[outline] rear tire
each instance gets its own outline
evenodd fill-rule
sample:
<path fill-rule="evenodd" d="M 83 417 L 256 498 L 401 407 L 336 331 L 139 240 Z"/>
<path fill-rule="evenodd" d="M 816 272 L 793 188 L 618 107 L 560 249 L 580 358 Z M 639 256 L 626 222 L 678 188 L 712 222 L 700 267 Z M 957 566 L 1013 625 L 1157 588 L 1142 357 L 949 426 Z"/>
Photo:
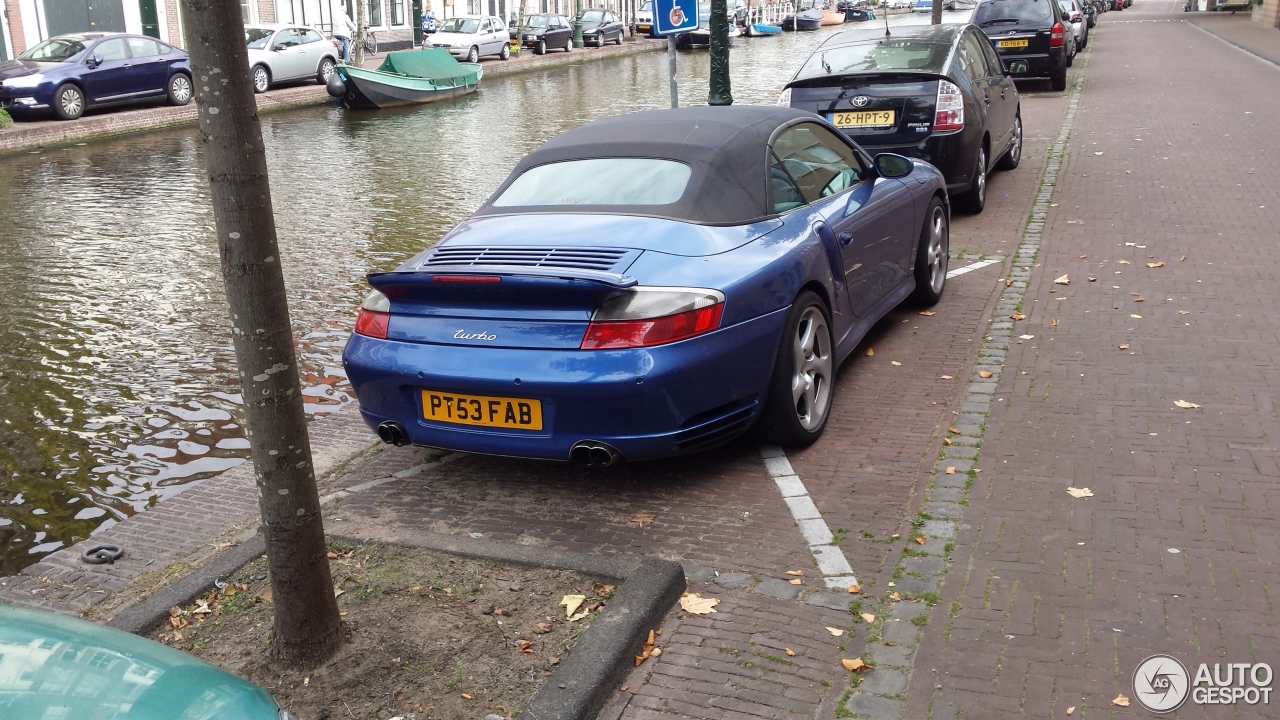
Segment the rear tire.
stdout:
<path fill-rule="evenodd" d="M 73 120 L 81 117 L 86 107 L 86 97 L 83 91 L 76 85 L 68 83 L 56 89 L 53 98 L 52 109 L 56 118 L 62 120 Z"/>
<path fill-rule="evenodd" d="M 189 103 L 193 94 L 193 89 L 191 79 L 185 73 L 177 72 L 170 79 L 167 88 L 167 103 L 174 106 L 183 106 Z"/>
<path fill-rule="evenodd" d="M 265 93 L 270 87 L 270 73 L 265 66 L 259 65 L 255 65 L 251 72 L 252 81 L 254 92 L 257 94 Z"/>
<path fill-rule="evenodd" d="M 623 42 L 623 31 L 619 31 L 618 35 L 615 40 L 615 45 L 621 46 Z"/>
<path fill-rule="evenodd" d="M 1014 138 L 1005 154 L 1001 157 L 997 164 L 997 169 L 1004 171 L 1012 170 L 1017 168 L 1020 162 L 1021 155 L 1023 144 L 1023 128 L 1019 110 L 1018 114 L 1015 116 L 1014 133 Z"/>
<path fill-rule="evenodd" d="M 935 305 L 943 295 L 949 262 L 949 219 L 943 202 L 936 195 L 930 203 L 922 229 L 917 251 L 914 274 L 916 285 L 912 298 L 916 303 L 925 306 Z"/>
<path fill-rule="evenodd" d="M 834 388 L 835 363 L 834 350 L 827 307 L 820 297 L 811 291 L 803 291 L 795 300 L 787 316 L 779 344 L 767 400 L 756 430 L 762 439 L 784 446 L 808 446 L 821 436 L 829 417 Z"/>
<path fill-rule="evenodd" d="M 1059 73 L 1052 75 L 1050 79 L 1051 83 L 1051 89 L 1054 91 L 1064 91 L 1067 85 L 1066 78 L 1066 71 L 1064 67 Z"/>
<path fill-rule="evenodd" d="M 978 214 L 982 212 L 985 206 L 987 171 L 987 149 L 985 144 L 980 150 L 975 166 L 973 185 L 969 191 L 957 196 L 956 201 L 958 206 L 965 212 L 972 214 Z"/>
<path fill-rule="evenodd" d="M 567 53 L 572 51 L 573 47 L 573 38 L 571 37 L 566 40 L 566 43 L 563 49 Z"/>
<path fill-rule="evenodd" d="M 318 84 L 326 85 L 329 79 L 335 71 L 335 63 L 331 58 L 325 57 L 321 61 L 317 71 L 316 79 Z"/>
<path fill-rule="evenodd" d="M 510 59 L 511 55 L 510 43 L 506 43 L 503 47 L 499 55 L 501 60 L 506 61 Z"/>

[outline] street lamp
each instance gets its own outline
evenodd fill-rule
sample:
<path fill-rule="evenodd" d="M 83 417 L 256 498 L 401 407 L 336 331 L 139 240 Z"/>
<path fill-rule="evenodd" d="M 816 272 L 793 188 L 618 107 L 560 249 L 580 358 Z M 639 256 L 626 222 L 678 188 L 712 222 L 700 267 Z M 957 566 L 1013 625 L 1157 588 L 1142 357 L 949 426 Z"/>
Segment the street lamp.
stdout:
<path fill-rule="evenodd" d="M 583 48 L 584 44 L 582 32 L 582 4 L 581 0 L 575 0 L 575 17 L 573 27 L 574 31 L 573 36 L 573 48 Z"/>
<path fill-rule="evenodd" d="M 729 22 L 727 0 L 712 0 L 710 10 L 710 45 L 709 49 L 710 61 L 710 75 L 708 105 L 731 105 L 733 101 L 731 91 L 729 69 Z"/>

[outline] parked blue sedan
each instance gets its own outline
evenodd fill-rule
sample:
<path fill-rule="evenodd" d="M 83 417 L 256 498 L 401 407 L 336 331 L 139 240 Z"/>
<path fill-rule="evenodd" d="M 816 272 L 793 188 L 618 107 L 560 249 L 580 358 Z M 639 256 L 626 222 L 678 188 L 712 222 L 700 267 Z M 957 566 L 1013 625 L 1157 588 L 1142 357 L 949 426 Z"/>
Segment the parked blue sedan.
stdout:
<path fill-rule="evenodd" d="M 949 206 L 943 176 L 929 164 L 889 153 L 872 159 L 827 121 L 809 112 L 779 107 L 702 107 L 637 113 L 600 119 L 561 134 L 523 158 L 490 199 L 433 247 L 390 272 L 368 275 L 374 291 L 363 304 L 343 358 L 364 418 L 385 442 L 606 466 L 624 459 L 656 458 L 711 448 L 756 425 L 762 437 L 787 446 L 813 443 L 827 424 L 837 368 L 878 319 L 909 297 L 929 306 L 943 294 L 948 258 Z"/>
<path fill-rule="evenodd" d="M 38 44 L 15 59 L 0 64 L 0 106 L 15 114 L 51 111 L 59 119 L 68 120 L 80 117 L 86 109 L 125 104 L 164 98 L 172 105 L 186 105 L 194 93 L 188 54 L 151 37 L 116 33 L 83 33 L 56 36 Z"/>

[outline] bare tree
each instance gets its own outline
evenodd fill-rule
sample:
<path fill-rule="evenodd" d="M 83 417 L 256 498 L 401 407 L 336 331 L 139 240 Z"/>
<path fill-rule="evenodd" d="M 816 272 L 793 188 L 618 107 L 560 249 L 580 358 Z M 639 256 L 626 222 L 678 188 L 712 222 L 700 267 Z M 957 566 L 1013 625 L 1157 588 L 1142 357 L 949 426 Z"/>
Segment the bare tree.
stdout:
<path fill-rule="evenodd" d="M 343 631 L 328 563 L 320 505 L 314 473 L 272 207 L 264 146 L 250 77 L 239 4 L 220 0 L 181 0 L 184 34 L 193 72 L 201 134 L 242 393 L 248 439 L 255 469 L 273 593 L 274 615 L 273 651 L 279 661 L 303 667 L 327 659 L 342 641 Z"/>

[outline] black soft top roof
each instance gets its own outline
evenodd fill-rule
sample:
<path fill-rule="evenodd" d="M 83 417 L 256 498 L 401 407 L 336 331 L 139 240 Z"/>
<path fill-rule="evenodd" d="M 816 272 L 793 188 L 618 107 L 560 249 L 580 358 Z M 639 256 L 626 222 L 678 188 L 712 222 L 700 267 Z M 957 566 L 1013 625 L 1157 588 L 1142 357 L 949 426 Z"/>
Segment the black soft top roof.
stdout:
<path fill-rule="evenodd" d="M 762 106 L 732 106 L 728 107 L 698 107 L 642 112 L 602 118 L 558 135 L 524 157 L 490 199 L 476 212 L 477 216 L 535 212 L 620 213 L 619 206 L 543 206 L 514 208 L 494 207 L 491 203 L 519 176 L 532 167 L 570 160 L 600 158 L 658 158 L 681 161 L 691 167 L 690 179 L 682 197 L 671 205 L 647 206 L 639 214 L 669 218 L 703 224 L 728 225 L 747 224 L 773 215 L 767 196 L 768 176 L 767 146 L 772 134 L 779 128 L 800 120 L 820 121 L 813 113 L 784 107 Z"/>

